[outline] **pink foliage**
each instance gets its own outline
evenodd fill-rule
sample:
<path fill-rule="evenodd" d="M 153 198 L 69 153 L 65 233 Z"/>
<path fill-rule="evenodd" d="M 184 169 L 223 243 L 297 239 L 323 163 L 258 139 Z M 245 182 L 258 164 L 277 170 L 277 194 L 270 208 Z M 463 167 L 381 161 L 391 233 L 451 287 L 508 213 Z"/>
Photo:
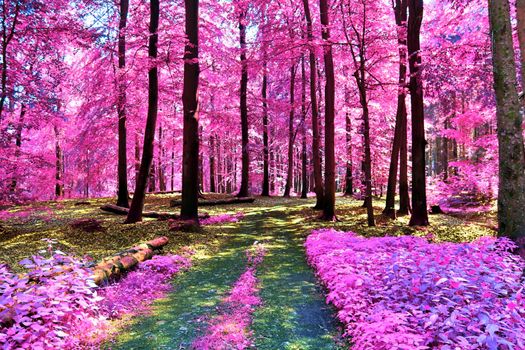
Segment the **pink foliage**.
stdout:
<path fill-rule="evenodd" d="M 179 255 L 157 256 L 139 265 L 137 269 L 130 272 L 117 282 L 101 288 L 97 287 L 91 278 L 93 272 L 77 260 L 57 251 L 47 258 L 35 256 L 20 263 L 30 271 L 26 274 L 15 274 L 5 265 L 0 266 L 0 348 L 8 349 L 95 349 L 108 338 L 109 319 L 121 317 L 125 314 L 132 315 L 146 311 L 148 307 L 155 299 L 163 297 L 171 288 L 170 279 L 179 272 L 191 266 L 190 254 Z"/>
<path fill-rule="evenodd" d="M 232 215 L 233 214 L 221 214 L 209 217 L 209 218 L 201 220 L 200 223 L 203 225 L 209 225 L 227 223 L 233 222 L 237 222 L 243 219 L 245 215 L 241 212 L 237 213 Z"/>
<path fill-rule="evenodd" d="M 155 256 L 150 260 L 141 263 L 137 269 L 130 272 L 117 282 L 101 288 L 100 294 L 103 298 L 99 304 L 102 312 L 110 318 L 116 318 L 120 317 L 124 314 L 135 314 L 146 311 L 153 300 L 163 297 L 171 288 L 170 279 L 180 271 L 188 269 L 191 265 L 191 261 L 188 257 L 176 255 L 169 255 L 165 256 Z"/>
<path fill-rule="evenodd" d="M 235 283 L 227 298 L 225 298 L 221 307 L 222 312 L 211 320 L 205 335 L 195 340 L 193 344 L 193 348 L 199 350 L 212 350 L 245 349 L 252 346 L 251 333 L 248 328 L 251 323 L 251 316 L 255 308 L 261 304 L 261 300 L 257 294 L 258 288 L 257 289 L 256 267 L 263 259 L 266 252 L 265 248 L 257 243 L 254 250 L 246 252 L 248 262 L 248 266 L 246 270 Z"/>
<path fill-rule="evenodd" d="M 314 230 L 305 243 L 308 260 L 328 290 L 327 301 L 332 303 L 338 310 L 338 317 L 345 325 L 347 335 L 351 337 L 354 349 L 525 349 L 525 331 L 522 272 L 525 267 L 525 262 L 508 251 L 514 244 L 505 239 L 483 238 L 472 243 L 455 244 L 451 243 L 433 244 L 422 238 L 407 237 L 362 238 L 351 232 L 341 232 L 330 229 Z"/>

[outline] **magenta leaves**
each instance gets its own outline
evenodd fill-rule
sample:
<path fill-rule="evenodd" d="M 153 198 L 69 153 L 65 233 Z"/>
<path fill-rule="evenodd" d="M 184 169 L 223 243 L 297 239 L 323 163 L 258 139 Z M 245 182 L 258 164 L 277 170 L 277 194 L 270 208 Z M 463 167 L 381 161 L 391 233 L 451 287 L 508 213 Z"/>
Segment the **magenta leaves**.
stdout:
<path fill-rule="evenodd" d="M 328 290 L 327 300 L 339 310 L 338 317 L 345 325 L 347 335 L 352 338 L 353 349 L 521 349 L 525 348 L 525 308 L 523 302 L 523 283 L 522 274 L 525 264 L 520 258 L 510 253 L 513 243 L 505 239 L 484 238 L 472 243 L 455 244 L 451 243 L 433 244 L 422 238 L 406 237 L 362 238 L 351 232 L 341 232 L 330 229 L 314 230 L 305 243 L 309 263 L 315 268 L 318 275 Z"/>
<path fill-rule="evenodd" d="M 109 319 L 121 317 L 126 314 L 131 315 L 146 311 L 148 307 L 155 299 L 160 298 L 171 289 L 170 278 L 191 266 L 190 251 L 182 255 L 156 256 L 140 265 L 136 270 L 130 272 L 118 281 L 102 288 L 97 287 L 91 278 L 93 272 L 81 262 L 58 251 L 51 251 L 48 257 L 36 256 L 24 260 L 20 263 L 28 270 L 27 274 L 15 274 L 5 265 L 0 265 L 0 348 L 5 349 L 85 349 L 96 348 L 109 337 L 111 325 Z"/>
<path fill-rule="evenodd" d="M 260 244 L 255 244 L 254 249 L 246 251 L 248 265 L 245 271 L 235 283 L 228 296 L 224 299 L 220 308 L 221 312 L 211 320 L 206 331 L 205 335 L 195 340 L 191 347 L 198 350 L 209 350 L 246 349 L 252 345 L 251 334 L 249 327 L 251 323 L 251 316 L 254 311 L 261 303 L 258 293 L 256 273 L 256 266 L 261 263 L 267 250 Z"/>
<path fill-rule="evenodd" d="M 237 222 L 243 219 L 245 215 L 241 212 L 237 213 L 232 215 L 233 214 L 221 214 L 209 217 L 209 218 L 204 219 L 199 222 L 203 225 L 209 225 L 226 223 L 230 223 Z"/>

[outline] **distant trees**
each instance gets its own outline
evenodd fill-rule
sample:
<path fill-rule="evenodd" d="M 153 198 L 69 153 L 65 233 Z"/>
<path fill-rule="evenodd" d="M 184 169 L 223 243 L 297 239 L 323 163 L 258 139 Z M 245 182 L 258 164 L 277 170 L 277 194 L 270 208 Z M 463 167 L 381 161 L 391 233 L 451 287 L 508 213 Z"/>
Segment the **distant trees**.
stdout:
<path fill-rule="evenodd" d="M 515 56 L 512 37 L 512 30 L 510 18 L 509 0 L 489 0 L 489 15 L 492 44 L 494 83 L 496 98 L 499 152 L 499 180 L 498 213 L 499 235 L 509 237 L 518 242 L 521 255 L 525 257 L 525 216 L 522 211 L 525 206 L 525 167 L 524 156 L 523 121 L 520 111 L 520 103 L 517 91 Z"/>
<path fill-rule="evenodd" d="M 199 109 L 198 92 L 199 76 L 198 49 L 199 51 L 198 30 L 199 16 L 198 12 L 199 0 L 185 0 L 186 15 L 185 30 L 188 40 L 185 47 L 184 61 L 184 77 L 183 100 L 184 117 L 183 146 L 182 199 L 181 218 L 198 221 L 199 174 L 199 125 L 198 121 Z"/>
<path fill-rule="evenodd" d="M 125 221 L 127 223 L 134 223 L 142 220 L 142 213 L 144 204 L 146 189 L 154 154 L 154 142 L 155 132 L 158 110 L 158 69 L 155 61 L 157 57 L 158 30 L 159 24 L 159 0 L 150 0 L 150 19 L 149 32 L 148 55 L 153 63 L 148 71 L 148 108 L 141 163 L 135 190 L 128 215 Z"/>

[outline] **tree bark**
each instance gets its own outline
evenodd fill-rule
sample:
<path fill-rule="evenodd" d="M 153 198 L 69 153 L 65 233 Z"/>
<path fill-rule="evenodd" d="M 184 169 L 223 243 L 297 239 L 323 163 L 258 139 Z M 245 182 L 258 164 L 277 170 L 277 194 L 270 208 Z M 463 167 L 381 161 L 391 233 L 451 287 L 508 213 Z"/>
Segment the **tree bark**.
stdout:
<path fill-rule="evenodd" d="M 120 15 L 118 39 L 118 97 L 117 101 L 118 123 L 118 177 L 117 206 L 129 207 L 128 179 L 127 178 L 127 153 L 126 106 L 127 102 L 125 73 L 126 65 L 126 39 L 125 32 L 127 24 L 127 20 L 129 5 L 129 0 L 120 0 Z"/>
<path fill-rule="evenodd" d="M 295 63 L 292 63 L 290 70 L 290 108 L 288 124 L 288 147 L 287 172 L 286 183 L 283 197 L 290 197 L 290 193 L 293 179 L 293 165 L 294 157 L 293 153 L 294 149 L 294 134 L 295 98 L 295 80 L 296 70 Z"/>
<path fill-rule="evenodd" d="M 20 158 L 22 142 L 22 133 L 24 125 L 24 121 L 26 112 L 26 105 L 22 103 L 19 117 L 19 121 L 16 129 L 15 144 L 16 148 L 15 153 L 15 158 L 18 162 L 19 157 Z M 11 193 L 15 193 L 16 191 L 18 176 L 18 175 L 15 171 L 14 177 L 11 183 L 11 187 L 10 189 Z"/>
<path fill-rule="evenodd" d="M 307 147 L 307 139 L 306 116 L 306 79 L 305 58 L 302 54 L 301 61 L 301 78 L 302 82 L 301 89 L 301 125 L 302 137 L 301 160 L 301 198 L 306 200 L 308 192 L 308 170 Z"/>
<path fill-rule="evenodd" d="M 210 147 L 209 156 L 210 180 L 210 192 L 216 192 L 215 171 L 215 146 L 214 135 L 210 135 L 209 142 L 209 149 Z"/>
<path fill-rule="evenodd" d="M 406 102 L 406 76 L 407 70 L 406 63 L 407 57 L 406 52 L 407 38 L 406 40 L 407 0 L 396 0 L 394 9 L 397 32 L 399 52 L 399 67 L 398 90 L 397 107 L 395 127 L 389 171 L 386 200 L 386 204 L 382 214 L 392 218 L 396 218 L 395 203 L 395 196 L 397 183 L 398 167 L 398 163 L 403 142 L 406 142 L 406 124 L 405 127 L 405 138 L 403 141 L 403 121 L 407 119 Z"/>
<path fill-rule="evenodd" d="M 332 52 L 332 45 L 330 40 L 329 19 L 329 9 L 328 0 L 320 0 L 320 9 L 322 29 L 322 38 L 326 46 L 324 49 L 324 60 L 326 80 L 325 91 L 325 170 L 325 178 L 323 212 L 322 219 L 332 221 L 336 220 L 335 209 L 335 150 L 334 146 L 335 138 L 335 83 L 334 66 Z"/>
<path fill-rule="evenodd" d="M 522 214 L 525 207 L 525 181 L 523 132 L 522 127 L 523 121 L 520 112 L 520 104 L 516 87 L 516 73 L 510 16 L 509 0 L 489 0 L 489 14 L 492 43 L 494 86 L 496 97 L 497 127 L 499 147 L 499 184 L 498 207 L 499 236 L 509 237 L 517 242 L 520 255 L 525 256 L 525 215 Z"/>
<path fill-rule="evenodd" d="M 54 128 L 55 136 L 55 154 L 56 158 L 55 163 L 55 197 L 58 198 L 63 197 L 62 171 L 62 149 L 60 144 L 59 133 L 58 127 L 55 124 Z"/>
<path fill-rule="evenodd" d="M 185 47 L 184 64 L 184 77 L 183 100 L 184 119 L 183 148 L 182 200 L 181 215 L 182 219 L 198 221 L 199 174 L 199 134 L 198 115 L 199 111 L 198 94 L 199 73 L 198 52 L 198 28 L 199 18 L 198 7 L 199 3 L 198 0 L 185 0 L 186 17 L 185 28 L 188 41 Z"/>
<path fill-rule="evenodd" d="M 159 191 L 163 192 L 166 191 L 166 179 L 164 171 L 164 166 L 163 162 L 164 154 L 164 148 L 163 139 L 164 137 L 163 130 L 162 126 L 159 126 L 159 134 L 158 132 L 159 141 L 158 162 L 157 171 L 159 182 Z"/>
<path fill-rule="evenodd" d="M 307 26 L 307 35 L 310 46 L 309 49 L 310 86 L 310 95 L 312 115 L 312 155 L 314 179 L 314 190 L 316 194 L 316 204 L 314 208 L 319 209 L 323 209 L 323 204 L 324 192 L 322 180 L 322 172 L 320 150 L 319 116 L 317 97 L 316 91 L 317 85 L 315 50 L 313 44 L 313 32 L 312 19 L 309 4 L 309 0 L 303 0 L 303 4 Z"/>
<path fill-rule="evenodd" d="M 9 29 L 8 26 L 7 20 L 9 8 L 8 7 L 9 2 L 3 1 L 2 4 L 2 69 L 1 80 L 0 103 L 0 122 L 3 117 L 3 110 L 6 98 L 8 93 L 7 88 L 7 80 L 8 58 L 8 47 L 10 43 L 14 36 L 20 10 L 20 5 L 21 1 L 15 0 L 15 6 L 12 25 Z"/>
<path fill-rule="evenodd" d="M 353 177 L 352 166 L 353 168 L 352 159 L 352 125 L 350 115 L 348 111 L 345 118 L 346 135 L 346 149 L 347 157 L 345 179 L 345 185 L 344 196 L 353 196 Z"/>
<path fill-rule="evenodd" d="M 241 123 L 242 143 L 242 157 L 241 180 L 241 185 L 237 197 L 247 197 L 249 194 L 249 169 L 250 165 L 249 150 L 248 118 L 247 101 L 248 70 L 246 54 L 246 29 L 245 20 L 246 14 L 243 9 L 239 18 L 240 41 L 241 53 L 241 64 L 242 68 L 241 75 L 240 104 Z"/>
<path fill-rule="evenodd" d="M 411 96 L 412 126 L 412 215 L 409 224 L 411 226 L 425 226 L 429 225 L 426 196 L 425 146 L 426 146 L 424 122 L 423 87 L 420 67 L 421 65 L 420 42 L 420 31 L 423 14 L 423 0 L 408 0 L 409 13 L 408 24 L 408 41 L 407 41 L 409 60 L 410 77 L 409 88 Z"/>
<path fill-rule="evenodd" d="M 158 110 L 158 71 L 156 63 L 148 70 L 148 109 L 146 125 L 144 136 L 143 150 L 137 184 L 131 204 L 130 210 L 124 223 L 133 223 L 142 221 L 142 213 L 144 205 L 145 193 L 154 153 L 154 142 L 155 132 Z M 158 28 L 159 20 L 159 0 L 150 0 L 150 18 L 148 51 L 150 60 L 155 62 L 157 57 Z"/>
<path fill-rule="evenodd" d="M 263 176 L 262 189 L 261 196 L 270 196 L 269 173 L 269 148 L 268 125 L 268 116 L 267 93 L 268 77 L 266 56 L 266 52 L 264 52 L 263 75 L 262 89 L 263 109 Z"/>

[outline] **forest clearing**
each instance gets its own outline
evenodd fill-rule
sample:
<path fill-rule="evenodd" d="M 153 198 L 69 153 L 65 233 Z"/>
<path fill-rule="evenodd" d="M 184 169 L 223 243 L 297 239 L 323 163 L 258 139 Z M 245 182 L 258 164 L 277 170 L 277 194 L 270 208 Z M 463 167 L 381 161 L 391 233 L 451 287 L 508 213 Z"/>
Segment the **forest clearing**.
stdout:
<path fill-rule="evenodd" d="M 524 116 L 525 58 L 525 0 L 307 0 L 283 2 L 264 0 L 0 0 L 0 349 L 83 349 L 304 350 L 342 349 L 363 350 L 514 350 L 525 349 L 525 177 Z"/>

